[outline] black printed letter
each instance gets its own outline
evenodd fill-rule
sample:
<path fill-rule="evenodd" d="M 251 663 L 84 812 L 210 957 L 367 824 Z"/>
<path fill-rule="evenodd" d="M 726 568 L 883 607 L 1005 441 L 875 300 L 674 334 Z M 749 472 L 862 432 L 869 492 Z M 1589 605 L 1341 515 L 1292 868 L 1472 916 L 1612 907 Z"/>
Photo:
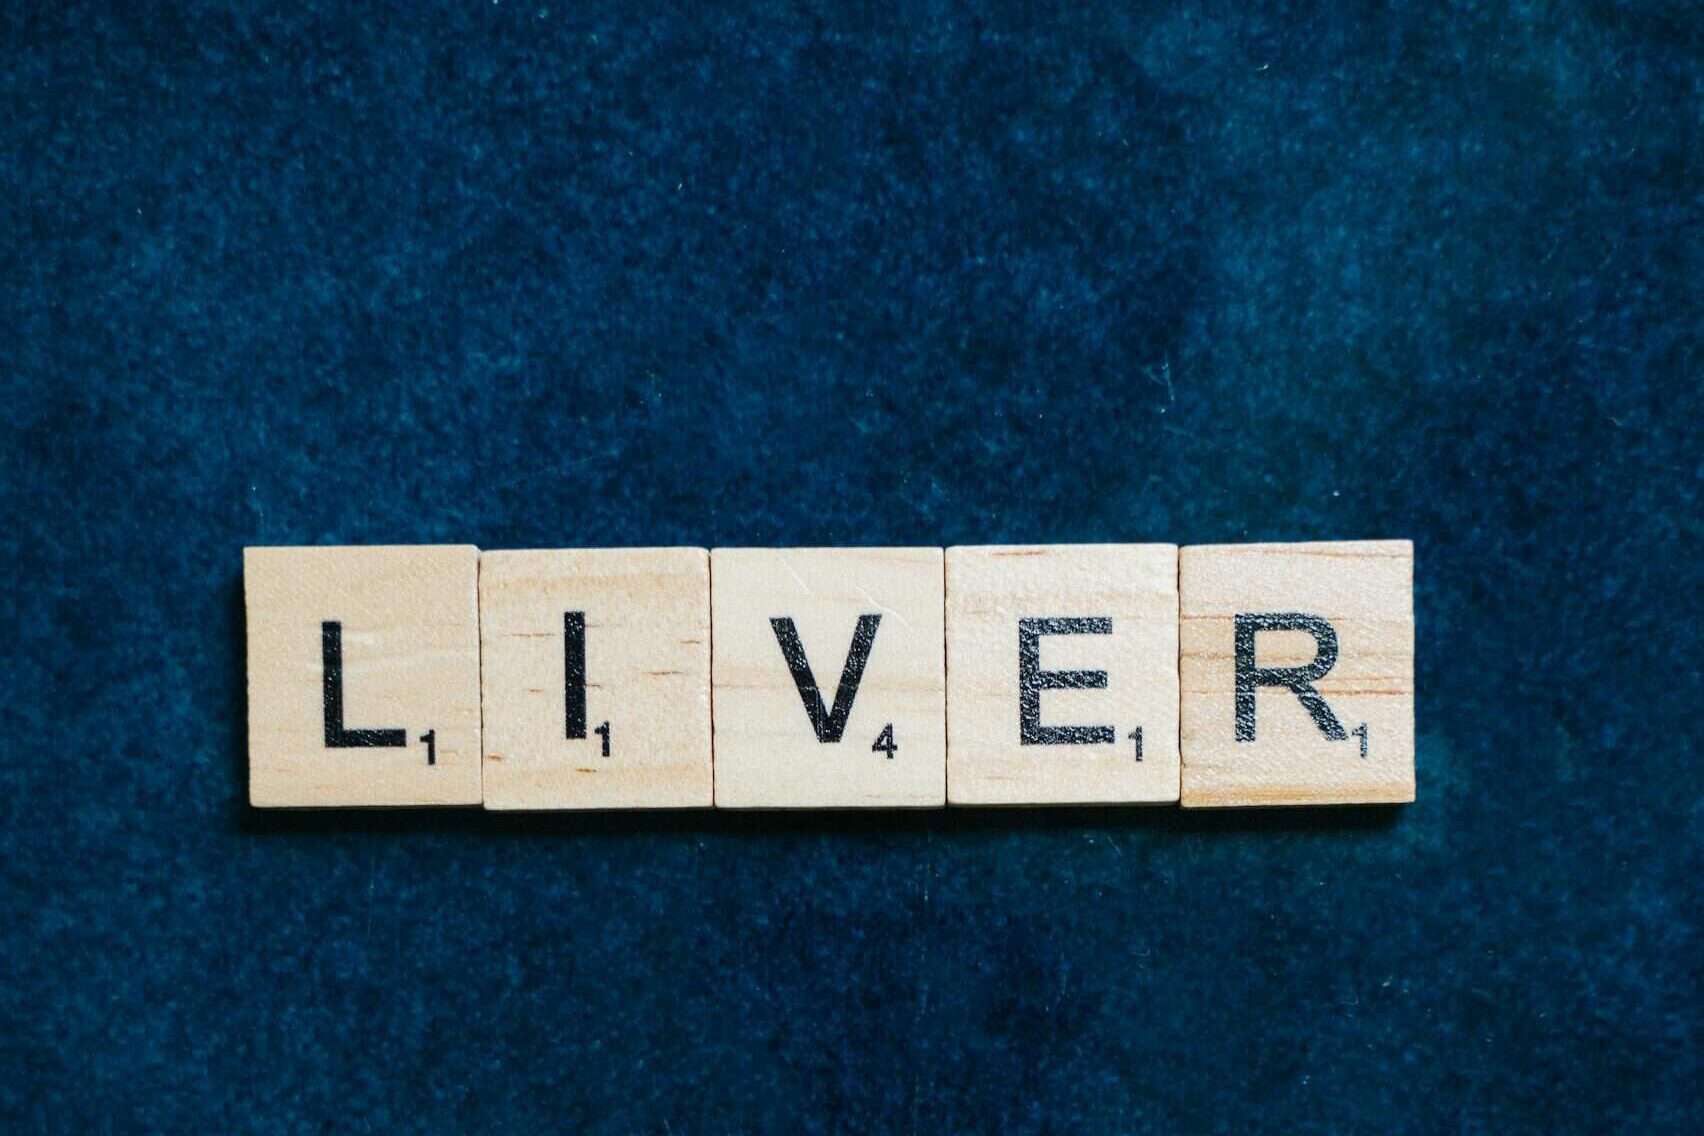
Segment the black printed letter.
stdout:
<path fill-rule="evenodd" d="M 565 715 L 565 735 L 567 739 L 585 739 L 587 734 L 585 615 L 582 611 L 569 611 L 564 613 Z"/>
<path fill-rule="evenodd" d="M 343 703 L 341 625 L 340 621 L 322 621 L 322 658 L 324 722 L 324 745 L 329 748 L 372 747 L 401 747 L 407 744 L 406 729 L 346 729 L 343 724 Z"/>
<path fill-rule="evenodd" d="M 1331 709 L 1312 684 L 1331 670 L 1337 658 L 1338 642 L 1334 628 L 1323 618 L 1301 613 L 1236 614 L 1235 621 L 1235 737 L 1237 742 L 1253 742 L 1256 737 L 1256 690 L 1262 686 L 1286 687 L 1294 693 L 1327 739 L 1335 741 L 1346 740 L 1347 735 Z M 1309 632 L 1316 641 L 1316 654 L 1312 662 L 1302 667 L 1261 668 L 1256 665 L 1255 637 L 1259 631 L 1297 630 Z"/>
<path fill-rule="evenodd" d="M 1116 730 L 1111 726 L 1043 726 L 1040 720 L 1040 693 L 1049 689 L 1105 689 L 1108 684 L 1107 673 L 1101 670 L 1044 671 L 1040 666 L 1040 638 L 1045 635 L 1090 634 L 1112 634 L 1111 617 L 1084 618 L 1019 618 L 1019 700 L 1021 745 L 1108 744 L 1116 741 Z"/>
<path fill-rule="evenodd" d="M 841 740 L 881 618 L 880 614 L 866 614 L 859 617 L 834 701 L 832 712 L 827 711 L 792 617 L 771 618 L 771 624 L 818 741 L 822 743 L 837 743 Z"/>

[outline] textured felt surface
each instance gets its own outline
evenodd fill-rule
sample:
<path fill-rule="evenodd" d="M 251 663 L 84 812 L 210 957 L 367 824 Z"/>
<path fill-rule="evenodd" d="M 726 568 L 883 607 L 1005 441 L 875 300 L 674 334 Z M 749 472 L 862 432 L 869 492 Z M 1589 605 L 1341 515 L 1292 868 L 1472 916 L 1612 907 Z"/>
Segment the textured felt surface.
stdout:
<path fill-rule="evenodd" d="M 1700 14 L 1692 3 L 1149 5 L 822 5 L 335 4 L 233 7 L 11 3 L 0 15 L 0 509 L 5 655 L 0 771 L 0 1126 L 9 1131 L 1543 1131 L 1697 1131 L 1700 986 L 1699 538 Z M 1193 816 L 1170 810 L 766 816 L 257 815 L 245 809 L 240 547 L 249 543 L 474 541 L 483 546 L 1387 538 L 1417 541 L 1419 802 L 1405 810 Z"/>

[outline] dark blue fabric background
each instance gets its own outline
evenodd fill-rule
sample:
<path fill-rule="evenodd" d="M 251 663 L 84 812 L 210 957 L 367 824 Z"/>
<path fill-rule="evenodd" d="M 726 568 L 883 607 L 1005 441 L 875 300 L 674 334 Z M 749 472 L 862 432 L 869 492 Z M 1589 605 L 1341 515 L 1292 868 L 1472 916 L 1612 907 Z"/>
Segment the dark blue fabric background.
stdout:
<path fill-rule="evenodd" d="M 1700 1075 L 1700 303 L 1702 17 L 1693 3 L 1377 4 L 751 5 L 412 4 L 66 5 L 24 1 L 0 15 L 0 508 L 6 674 L 0 747 L 0 1126 L 9 1131 L 1185 1132 L 1697 1130 Z M 1417 545 L 1419 803 L 1402 810 L 1203 815 L 1147 810 L 491 818 L 478 813 L 262 815 L 246 810 L 240 549 L 247 543 L 468 542 L 485 546 L 1299 539 L 1412 536 Z"/>

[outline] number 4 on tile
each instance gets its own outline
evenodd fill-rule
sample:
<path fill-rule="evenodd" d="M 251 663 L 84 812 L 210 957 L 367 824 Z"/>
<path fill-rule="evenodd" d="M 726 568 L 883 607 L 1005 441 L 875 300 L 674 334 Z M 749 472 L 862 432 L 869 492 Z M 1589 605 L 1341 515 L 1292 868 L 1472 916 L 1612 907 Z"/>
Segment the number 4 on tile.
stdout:
<path fill-rule="evenodd" d="M 892 723 L 888 723 L 883 728 L 872 746 L 872 752 L 884 753 L 888 759 L 892 760 L 897 749 Z"/>

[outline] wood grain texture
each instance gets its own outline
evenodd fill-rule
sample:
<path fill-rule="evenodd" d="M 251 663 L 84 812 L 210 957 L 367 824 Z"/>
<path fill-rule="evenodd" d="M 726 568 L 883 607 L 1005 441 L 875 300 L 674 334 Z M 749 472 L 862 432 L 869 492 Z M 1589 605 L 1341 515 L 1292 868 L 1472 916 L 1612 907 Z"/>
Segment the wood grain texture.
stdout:
<path fill-rule="evenodd" d="M 1412 568 L 1412 545 L 1408 540 L 1185 547 L 1180 554 L 1180 642 L 1182 757 L 1182 804 L 1187 807 L 1409 802 L 1415 797 Z M 1334 740 L 1293 689 L 1263 684 L 1252 692 L 1252 739 L 1238 740 L 1236 621 L 1274 613 L 1322 620 L 1336 637 L 1336 658 L 1329 670 L 1312 683 L 1342 736 Z M 1309 630 L 1288 629 L 1253 632 L 1253 664 L 1260 668 L 1304 668 L 1314 663 L 1322 642 Z"/>
<path fill-rule="evenodd" d="M 481 802 L 478 609 L 476 587 L 478 550 L 470 546 L 245 548 L 244 579 L 247 624 L 250 802 L 257 807 L 476 805 Z M 330 744 L 328 718 L 341 718 L 343 745 Z M 327 672 L 334 648 L 341 679 L 328 685 Z M 328 710 L 329 686 L 341 700 L 340 715 Z M 430 752 L 422 737 L 431 732 Z"/>
<path fill-rule="evenodd" d="M 984 805 L 1175 802 L 1179 799 L 1177 591 L 1177 546 L 1166 544 L 954 547 L 946 551 L 948 674 L 948 797 L 951 804 Z M 1028 673 L 1035 687 L 1028 732 L 1021 711 L 1020 639 L 1035 645 Z M 1099 673 L 1101 688 L 1056 688 L 1061 670 Z M 1141 730 L 1140 761 L 1132 733 Z M 1035 620 L 1070 620 L 1071 624 L 1039 624 Z"/>
<path fill-rule="evenodd" d="M 485 756 L 485 808 L 495 810 L 598 809 L 709 807 L 712 802 L 709 577 L 708 552 L 700 548 L 487 551 L 481 558 L 480 587 Z M 573 619 L 577 678 L 570 692 L 566 616 Z M 579 699 L 571 738 L 566 699 Z"/>
<path fill-rule="evenodd" d="M 716 805 L 731 808 L 942 806 L 945 801 L 945 705 L 942 550 L 938 548 L 847 548 L 839 549 L 716 549 L 712 554 Z M 773 621 L 790 619 L 825 706 L 832 709 L 861 619 L 878 617 L 865 666 L 839 740 L 819 741 Z M 891 724 L 892 755 L 872 749 Z"/>

